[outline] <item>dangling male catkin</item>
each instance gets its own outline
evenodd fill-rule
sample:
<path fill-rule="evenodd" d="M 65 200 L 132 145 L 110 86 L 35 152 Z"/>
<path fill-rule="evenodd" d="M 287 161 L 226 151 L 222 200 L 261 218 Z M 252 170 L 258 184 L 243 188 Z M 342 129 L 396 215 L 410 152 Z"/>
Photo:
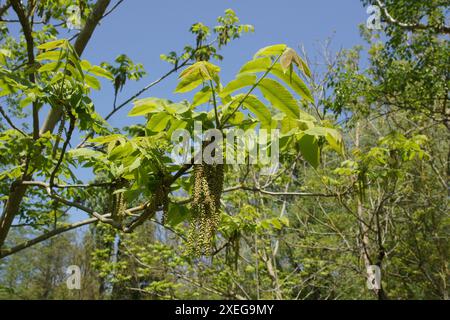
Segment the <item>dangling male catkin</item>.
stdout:
<path fill-rule="evenodd" d="M 220 201 L 223 190 L 224 169 L 222 164 L 211 165 L 203 164 L 194 165 L 194 183 L 191 226 L 188 241 L 189 249 L 193 255 L 207 254 L 211 252 L 213 238 L 217 230 L 220 220 Z"/>

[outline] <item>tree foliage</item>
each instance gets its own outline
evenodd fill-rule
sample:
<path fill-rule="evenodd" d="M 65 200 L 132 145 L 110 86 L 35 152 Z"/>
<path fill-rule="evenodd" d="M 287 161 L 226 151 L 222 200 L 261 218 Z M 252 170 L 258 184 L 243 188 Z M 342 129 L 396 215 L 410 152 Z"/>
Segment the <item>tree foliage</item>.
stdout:
<path fill-rule="evenodd" d="M 8 1 L 0 9 L 0 114 L 0 209 L 0 296 L 5 298 L 204 299 L 371 299 L 448 299 L 448 258 L 449 254 L 448 183 L 450 171 L 448 88 L 449 45 L 445 17 L 446 4 L 441 1 L 361 1 L 380 6 L 383 19 L 383 31 L 371 31 L 361 26 L 361 35 L 368 42 L 367 63 L 362 63 L 362 46 L 341 51 L 329 62 L 325 72 L 318 72 L 305 56 L 284 44 L 270 44 L 249 56 L 233 80 L 225 84 L 221 77 L 221 48 L 254 29 L 241 23 L 231 8 L 211 28 L 199 22 L 190 27 L 194 43 L 177 52 L 160 55 L 170 66 L 169 71 L 120 103 L 124 86 L 147 77 L 143 66 L 123 54 L 112 61 L 94 65 L 81 55 L 97 25 L 114 9 L 108 0 L 79 1 L 83 28 L 71 39 L 62 38 L 71 1 Z M 245 164 L 235 165 L 197 161 L 195 151 L 189 162 L 179 163 L 169 156 L 176 150 L 171 137 L 180 128 L 195 136 L 198 122 L 204 130 L 254 132 L 279 130 L 280 162 L 278 170 L 264 175 L 264 165 L 250 163 L 251 153 L 244 154 Z M 77 295 L 64 289 L 64 268 L 74 262 L 82 267 L 85 286 Z M 100 114 L 91 98 L 93 90 L 102 90 L 102 82 L 115 89 L 110 113 Z M 178 85 L 173 89 L 178 101 L 152 96 L 146 92 L 173 74 L 178 74 Z M 375 265 L 382 269 L 382 288 L 367 290 L 367 267 Z M 127 128 L 113 128 L 109 120 L 123 109 L 139 123 Z M 9 23 L 19 23 L 22 31 L 20 39 L 13 37 Z M 92 181 L 82 181 L 77 177 L 81 169 L 91 172 Z M 88 219 L 74 222 L 74 209 L 88 214 Z M 43 28 L 36 28 L 36 20 L 43 20 Z M 71 231 L 88 225 L 81 234 Z"/>

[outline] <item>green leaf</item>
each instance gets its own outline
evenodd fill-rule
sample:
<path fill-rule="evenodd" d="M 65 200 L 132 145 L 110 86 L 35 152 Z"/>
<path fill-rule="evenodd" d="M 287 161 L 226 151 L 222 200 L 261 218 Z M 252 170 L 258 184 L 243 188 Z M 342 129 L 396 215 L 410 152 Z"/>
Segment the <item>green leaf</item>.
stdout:
<path fill-rule="evenodd" d="M 200 61 L 187 68 L 182 72 L 181 73 L 179 77 L 181 79 L 188 77 L 192 75 L 202 78 L 205 80 L 214 80 L 217 75 L 220 71 L 220 67 L 206 61 Z"/>
<path fill-rule="evenodd" d="M 110 153 L 108 154 L 108 158 L 111 160 L 115 160 L 124 158 L 129 156 L 134 150 L 133 144 L 130 142 L 125 142 L 127 143 L 118 146 L 112 149 Z"/>
<path fill-rule="evenodd" d="M 48 72 L 54 72 L 58 70 L 64 64 L 60 61 L 56 62 L 54 62 L 46 64 L 40 67 L 38 70 L 39 73 Z"/>
<path fill-rule="evenodd" d="M 271 71 L 271 73 L 287 84 L 299 95 L 303 98 L 311 102 L 315 101 L 309 89 L 301 78 L 295 73 L 290 74 L 286 74 L 283 70 L 280 64 L 276 64 Z"/>
<path fill-rule="evenodd" d="M 105 144 L 113 142 L 120 141 L 124 143 L 126 140 L 124 136 L 119 134 L 112 134 L 114 135 L 103 136 L 91 139 L 89 139 L 89 142 L 101 144 Z"/>
<path fill-rule="evenodd" d="M 25 99 L 21 100 L 19 104 L 20 108 L 22 108 L 22 109 L 26 107 L 34 101 L 36 100 L 32 97 L 27 96 Z"/>
<path fill-rule="evenodd" d="M 179 119 L 173 118 L 171 120 L 170 126 L 167 132 L 167 135 L 169 138 L 172 137 L 173 132 L 178 129 L 182 129 L 186 128 L 187 124 L 187 122 Z"/>
<path fill-rule="evenodd" d="M 279 83 L 271 79 L 262 79 L 258 87 L 266 99 L 271 102 L 274 107 L 283 112 L 288 116 L 293 117 L 297 119 L 299 118 L 299 107 L 296 101 L 290 92 L 286 89 Z"/>
<path fill-rule="evenodd" d="M 85 148 L 80 148 L 72 150 L 71 150 L 68 152 L 72 157 L 77 158 L 88 158 L 97 159 L 101 158 L 103 154 L 102 153 L 91 149 Z"/>
<path fill-rule="evenodd" d="M 128 116 L 131 117 L 142 116 L 151 113 L 159 112 L 164 110 L 164 108 L 162 104 L 160 99 L 154 98 L 147 98 L 145 99 L 141 99 L 134 102 L 134 106 L 132 110 L 129 112 Z"/>
<path fill-rule="evenodd" d="M 150 131 L 155 132 L 160 132 L 166 129 L 168 123 L 172 118 L 170 115 L 165 112 L 162 112 L 152 115 L 147 125 L 147 127 Z"/>
<path fill-rule="evenodd" d="M 303 71 L 308 78 L 311 78 L 312 74 L 311 75 L 311 71 L 308 65 L 304 60 L 300 58 L 301 59 L 302 67 Z"/>
<path fill-rule="evenodd" d="M 340 154 L 344 154 L 344 146 L 342 137 L 340 133 L 336 130 L 332 128 L 322 127 L 315 127 L 305 131 L 306 134 L 313 135 L 317 137 L 321 136 L 326 138 L 327 141 L 331 148 L 333 149 Z"/>
<path fill-rule="evenodd" d="M 270 58 L 266 57 L 262 58 L 260 58 L 252 60 L 246 63 L 240 70 L 238 74 L 253 73 L 263 72 L 267 70 L 271 65 L 272 63 Z"/>
<path fill-rule="evenodd" d="M 140 157 L 139 157 L 127 168 L 129 172 L 131 172 L 140 167 L 141 163 L 142 162 Z"/>
<path fill-rule="evenodd" d="M 88 72 L 96 76 L 102 77 L 110 80 L 114 80 L 114 78 L 112 74 L 108 71 L 98 66 L 94 66 L 88 70 Z"/>
<path fill-rule="evenodd" d="M 203 79 L 197 75 L 193 74 L 192 74 L 187 77 L 183 78 L 178 84 L 174 92 L 177 93 L 185 93 L 193 90 L 203 83 L 204 79 Z"/>
<path fill-rule="evenodd" d="M 299 128 L 299 120 L 295 119 L 296 118 L 289 117 L 284 115 L 283 119 L 281 121 L 281 132 L 284 136 L 288 136 L 293 134 L 297 132 Z"/>
<path fill-rule="evenodd" d="M 198 86 L 205 81 L 212 80 L 218 82 L 218 73 L 220 72 L 220 68 L 208 62 L 204 61 L 199 61 L 194 64 L 183 71 L 179 76 L 180 80 L 179 84 L 176 88 L 175 93 L 181 93 L 188 92 L 194 89 Z"/>
<path fill-rule="evenodd" d="M 299 141 L 299 145 L 300 151 L 306 161 L 310 164 L 315 168 L 319 167 L 320 159 L 320 152 L 317 138 L 314 136 L 305 134 Z"/>
<path fill-rule="evenodd" d="M 80 63 L 80 67 L 81 66 L 83 70 L 87 71 L 91 69 L 93 67 L 90 62 L 86 60 L 82 60 Z"/>
<path fill-rule="evenodd" d="M 272 120 L 270 111 L 257 97 L 253 95 L 249 95 L 243 102 L 243 106 L 256 116 L 256 118 L 260 121 L 262 126 L 266 128 L 270 127 Z M 234 100 L 240 102 L 246 95 L 242 94 L 235 97 Z"/>
<path fill-rule="evenodd" d="M 59 61 L 63 59 L 66 55 L 64 52 L 59 50 L 60 51 L 47 51 L 40 54 L 36 57 L 36 60 L 39 61 L 48 60 L 55 61 Z"/>
<path fill-rule="evenodd" d="M 178 114 L 182 114 L 186 112 L 190 109 L 189 105 L 186 103 L 172 103 L 174 104 L 163 105 L 164 108 L 168 113 L 173 115 Z"/>
<path fill-rule="evenodd" d="M 270 221 L 271 223 L 274 227 L 275 228 L 278 230 L 280 230 L 284 227 L 283 226 L 278 218 L 275 218 Z"/>
<path fill-rule="evenodd" d="M 188 207 L 175 204 L 171 204 L 170 206 L 168 215 L 166 223 L 172 226 L 176 226 L 189 218 L 189 212 Z"/>
<path fill-rule="evenodd" d="M 256 58 L 259 57 L 265 57 L 276 56 L 280 55 L 286 50 L 287 46 L 284 44 L 277 44 L 279 45 L 274 45 L 266 47 L 261 49 L 256 53 L 254 57 Z"/>
<path fill-rule="evenodd" d="M 205 86 L 205 87 L 194 95 L 192 106 L 194 108 L 205 103 L 209 102 L 210 98 L 211 100 L 212 93 L 211 89 L 209 86 Z"/>
<path fill-rule="evenodd" d="M 38 46 L 37 48 L 41 50 L 51 50 L 65 46 L 68 42 L 68 40 L 64 39 L 60 39 L 62 40 L 58 40 L 45 43 Z"/>
<path fill-rule="evenodd" d="M 326 139 L 331 148 L 341 155 L 344 154 L 344 145 L 342 137 L 336 130 L 330 129 L 330 130 L 326 136 Z"/>
<path fill-rule="evenodd" d="M 90 75 L 86 74 L 84 75 L 86 84 L 90 87 L 95 90 L 99 90 L 101 87 L 100 81 L 96 78 Z"/>
<path fill-rule="evenodd" d="M 6 63 L 6 57 L 11 57 L 11 51 L 4 49 L 0 49 L 0 64 L 5 65 Z"/>
<path fill-rule="evenodd" d="M 224 97 L 236 91 L 246 87 L 254 85 L 257 79 L 256 75 L 244 74 L 239 76 L 234 80 L 233 80 L 226 85 L 224 89 L 220 92 L 220 97 Z"/>

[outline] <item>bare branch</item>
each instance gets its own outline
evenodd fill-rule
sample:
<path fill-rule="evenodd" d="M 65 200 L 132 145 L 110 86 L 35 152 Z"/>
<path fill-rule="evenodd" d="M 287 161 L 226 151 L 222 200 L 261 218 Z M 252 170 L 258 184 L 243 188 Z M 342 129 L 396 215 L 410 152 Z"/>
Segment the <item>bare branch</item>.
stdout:
<path fill-rule="evenodd" d="M 21 133 L 22 135 L 27 136 L 27 134 L 17 127 L 16 127 L 12 121 L 8 116 L 3 108 L 0 105 L 0 112 L 10 126 L 15 130 Z"/>
<path fill-rule="evenodd" d="M 97 218 L 91 218 L 79 222 L 63 226 L 55 229 L 51 231 L 31 240 L 26 241 L 14 247 L 0 250 L 0 260 L 6 257 L 19 252 L 23 250 L 45 241 L 51 238 L 61 234 L 99 221 Z M 105 219 L 109 217 L 109 214 L 102 217 L 106 218 Z"/>

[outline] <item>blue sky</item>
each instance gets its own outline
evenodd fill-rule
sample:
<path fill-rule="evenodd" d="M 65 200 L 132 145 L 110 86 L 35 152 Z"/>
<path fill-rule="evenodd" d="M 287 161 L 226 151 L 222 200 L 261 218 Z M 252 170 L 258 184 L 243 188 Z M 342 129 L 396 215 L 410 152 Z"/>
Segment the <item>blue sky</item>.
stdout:
<path fill-rule="evenodd" d="M 125 53 L 135 62 L 142 63 L 149 75 L 138 83 L 129 82 L 117 101 L 122 102 L 141 88 L 169 70 L 170 65 L 159 59 L 159 54 L 174 51 L 180 52 L 186 44 L 193 44 L 194 39 L 188 30 L 193 23 L 200 22 L 214 27 L 217 16 L 222 15 L 225 9 L 232 8 L 244 24 L 251 24 L 255 26 L 255 33 L 249 34 L 234 42 L 222 51 L 225 58 L 219 65 L 222 69 L 222 78 L 225 82 L 231 80 L 242 64 L 249 60 L 258 49 L 271 44 L 285 43 L 294 48 L 304 45 L 311 57 L 319 59 L 320 44 L 332 36 L 332 50 L 336 51 L 342 48 L 349 48 L 362 42 L 359 36 L 358 25 L 365 22 L 367 18 L 366 11 L 359 0 L 279 0 L 275 1 L 263 0 L 193 0 L 157 1 L 125 0 L 123 4 L 112 14 L 105 19 L 96 31 L 82 57 L 96 64 L 106 61 L 110 62 L 120 54 Z M 177 82 L 175 75 L 146 93 L 142 97 L 159 97 L 182 101 L 186 96 L 172 94 Z M 112 106 L 113 93 L 111 84 L 104 83 L 102 91 L 92 94 L 97 109 L 102 115 L 106 115 Z M 135 118 L 127 118 L 126 115 L 132 106 L 130 104 L 110 120 L 113 126 L 121 127 L 140 120 Z"/>

